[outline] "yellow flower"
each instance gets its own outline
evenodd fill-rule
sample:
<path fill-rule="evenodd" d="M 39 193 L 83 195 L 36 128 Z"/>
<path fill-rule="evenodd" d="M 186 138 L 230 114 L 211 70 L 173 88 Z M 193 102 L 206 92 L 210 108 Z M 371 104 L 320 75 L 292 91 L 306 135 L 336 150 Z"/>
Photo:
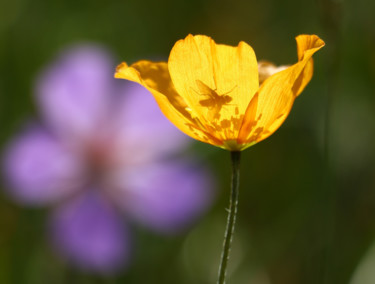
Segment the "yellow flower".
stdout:
<path fill-rule="evenodd" d="M 165 116 L 184 133 L 198 140 L 232 151 L 240 151 L 268 137 L 278 129 L 287 117 L 295 99 L 303 90 L 312 77 L 313 71 L 313 62 L 312 55 L 318 50 L 324 46 L 324 42 L 316 35 L 301 35 L 296 37 L 297 44 L 298 62 L 293 65 L 278 67 L 266 62 L 258 62 L 252 48 L 244 42 L 240 42 L 237 47 L 217 44 L 209 37 L 201 35 L 189 35 L 183 40 L 178 40 L 171 51 L 168 62 L 153 62 L 142 60 L 129 66 L 125 63 L 119 64 L 114 77 L 134 81 L 144 86 L 152 93 Z"/>

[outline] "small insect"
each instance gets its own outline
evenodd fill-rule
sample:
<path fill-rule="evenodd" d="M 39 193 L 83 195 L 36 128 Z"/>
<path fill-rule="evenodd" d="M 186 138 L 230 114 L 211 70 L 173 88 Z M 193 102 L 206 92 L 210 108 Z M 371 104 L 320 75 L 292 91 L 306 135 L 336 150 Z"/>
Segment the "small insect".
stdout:
<path fill-rule="evenodd" d="M 207 96 L 208 98 L 199 101 L 200 105 L 206 107 L 208 107 L 209 110 L 218 114 L 221 110 L 224 105 L 228 105 L 232 100 L 232 96 L 227 95 L 234 90 L 237 86 L 234 87 L 229 91 L 223 94 L 219 95 L 216 91 L 216 89 L 212 89 L 205 84 L 201 81 L 196 79 L 196 83 L 199 90 L 199 93 L 195 91 L 197 93 L 201 95 Z"/>

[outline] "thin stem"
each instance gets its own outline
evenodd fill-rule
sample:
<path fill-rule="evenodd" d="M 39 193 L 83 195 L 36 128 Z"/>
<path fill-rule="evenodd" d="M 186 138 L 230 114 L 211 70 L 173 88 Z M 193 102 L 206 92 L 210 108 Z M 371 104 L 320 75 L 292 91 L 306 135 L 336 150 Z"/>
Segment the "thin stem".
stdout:
<path fill-rule="evenodd" d="M 239 187 L 239 183 L 240 153 L 242 152 L 236 151 L 232 151 L 231 153 L 232 171 L 231 192 L 229 206 L 228 216 L 226 229 L 224 237 L 223 249 L 222 252 L 218 275 L 218 280 L 217 284 L 224 284 L 225 282 L 226 273 L 229 256 L 231 248 L 231 244 L 233 236 L 234 231 L 237 212 L 238 203 Z"/>

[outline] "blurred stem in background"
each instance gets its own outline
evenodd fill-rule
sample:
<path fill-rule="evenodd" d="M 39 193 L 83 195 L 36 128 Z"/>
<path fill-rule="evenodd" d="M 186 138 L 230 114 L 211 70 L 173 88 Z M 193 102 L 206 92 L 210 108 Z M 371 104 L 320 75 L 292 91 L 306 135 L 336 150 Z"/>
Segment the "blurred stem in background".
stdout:
<path fill-rule="evenodd" d="M 324 158 L 327 165 L 329 168 L 330 158 L 329 154 L 330 142 L 330 130 L 332 123 L 332 110 L 335 96 L 337 89 L 341 55 L 341 30 L 342 4 L 341 0 L 320 0 L 321 16 L 321 20 L 326 36 L 327 43 L 328 61 L 326 65 L 327 81 L 327 86 L 326 90 L 327 94 L 326 99 L 325 120 L 324 127 Z"/>
<path fill-rule="evenodd" d="M 240 151 L 231 151 L 232 172 L 231 191 L 227 223 L 224 239 L 223 247 L 219 269 L 218 278 L 218 284 L 224 284 L 225 280 L 227 267 L 233 236 L 235 225 L 238 206 L 239 184 L 240 162 Z"/>
<path fill-rule="evenodd" d="M 337 91 L 341 57 L 341 46 L 342 0 L 318 0 L 321 21 L 325 34 L 327 45 L 326 67 L 325 110 L 323 137 L 323 162 L 322 195 L 323 207 L 321 211 L 322 216 L 322 231 L 318 234 L 321 234 L 322 261 L 321 273 L 317 283 L 330 284 L 336 282 L 332 273 L 335 265 L 335 239 L 337 223 L 337 212 L 339 193 L 338 189 L 336 185 L 332 165 L 332 153 L 329 151 L 333 148 L 331 137 L 331 132 L 333 125 L 333 108 Z"/>

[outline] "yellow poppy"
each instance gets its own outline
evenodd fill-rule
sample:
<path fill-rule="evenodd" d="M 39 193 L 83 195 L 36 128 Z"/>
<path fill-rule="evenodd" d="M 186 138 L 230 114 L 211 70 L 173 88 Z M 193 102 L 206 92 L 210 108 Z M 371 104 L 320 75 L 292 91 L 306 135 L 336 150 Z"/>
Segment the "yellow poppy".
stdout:
<path fill-rule="evenodd" d="M 188 35 L 185 39 L 177 41 L 171 51 L 168 62 L 139 61 L 129 66 L 124 62 L 117 67 L 115 77 L 137 82 L 145 87 L 152 93 L 165 116 L 184 133 L 198 140 L 232 151 L 240 151 L 266 138 L 276 131 L 287 117 L 295 99 L 303 90 L 312 77 L 313 71 L 313 62 L 312 55 L 318 50 L 324 46 L 324 42 L 316 35 L 300 35 L 296 37 L 297 44 L 298 62 L 290 66 L 277 67 L 267 62 L 262 61 L 258 63 L 253 49 L 244 42 L 240 42 L 237 47 L 217 44 L 209 37 L 201 35 Z"/>

